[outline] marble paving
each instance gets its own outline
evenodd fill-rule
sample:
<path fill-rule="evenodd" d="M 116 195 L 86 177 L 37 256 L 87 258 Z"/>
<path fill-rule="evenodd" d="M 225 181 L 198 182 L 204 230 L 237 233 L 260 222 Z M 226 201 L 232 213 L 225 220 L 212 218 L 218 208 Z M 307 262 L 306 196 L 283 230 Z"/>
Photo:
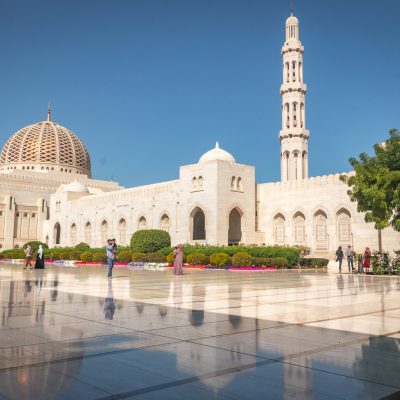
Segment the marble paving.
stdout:
<path fill-rule="evenodd" d="M 100 267 L 76 268 L 49 267 L 42 271 L 23 271 L 21 266 L 1 263 L 0 268 L 0 399 L 175 399 L 391 399 L 400 398 L 400 278 L 341 274 L 335 272 L 310 271 L 241 272 L 187 270 L 183 276 L 174 277 L 171 272 L 131 271 L 125 268 L 115 269 L 113 280 L 107 280 L 105 269 Z"/>

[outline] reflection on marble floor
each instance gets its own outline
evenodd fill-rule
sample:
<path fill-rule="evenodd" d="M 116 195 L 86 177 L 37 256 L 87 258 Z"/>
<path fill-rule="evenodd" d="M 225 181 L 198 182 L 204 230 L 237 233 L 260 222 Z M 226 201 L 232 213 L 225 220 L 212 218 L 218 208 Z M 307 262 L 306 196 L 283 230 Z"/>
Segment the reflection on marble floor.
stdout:
<path fill-rule="evenodd" d="M 400 392 L 400 279 L 396 277 L 373 277 L 320 272 L 283 271 L 271 272 L 188 271 L 182 276 L 174 276 L 169 272 L 148 272 L 117 269 L 113 281 L 108 281 L 103 268 L 48 268 L 43 271 L 22 271 L 19 266 L 0 264 L 0 399 L 283 399 L 380 399 Z"/>

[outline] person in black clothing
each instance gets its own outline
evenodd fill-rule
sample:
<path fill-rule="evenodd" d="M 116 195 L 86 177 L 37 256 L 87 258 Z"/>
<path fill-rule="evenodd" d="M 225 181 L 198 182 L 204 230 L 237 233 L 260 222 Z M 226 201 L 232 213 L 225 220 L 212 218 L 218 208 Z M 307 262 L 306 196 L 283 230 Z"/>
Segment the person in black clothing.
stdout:
<path fill-rule="evenodd" d="M 336 252 L 336 261 L 340 262 L 339 263 L 339 272 L 341 273 L 342 262 L 344 257 L 344 253 L 341 246 L 339 246 Z"/>

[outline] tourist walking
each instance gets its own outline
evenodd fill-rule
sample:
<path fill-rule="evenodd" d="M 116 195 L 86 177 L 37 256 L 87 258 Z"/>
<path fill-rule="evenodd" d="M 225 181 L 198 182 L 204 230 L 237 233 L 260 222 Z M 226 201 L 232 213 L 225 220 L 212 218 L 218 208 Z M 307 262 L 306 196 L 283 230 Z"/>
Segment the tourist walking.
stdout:
<path fill-rule="evenodd" d="M 39 246 L 36 259 L 35 266 L 34 268 L 37 269 L 44 269 L 45 266 L 44 261 L 45 256 L 44 252 L 43 247 L 44 246 L 40 245 Z"/>
<path fill-rule="evenodd" d="M 341 247 L 340 245 L 336 251 L 336 260 L 339 264 L 339 272 L 341 273 L 342 264 L 344 256 L 344 253 L 342 249 L 342 245 Z"/>
<path fill-rule="evenodd" d="M 353 273 L 352 272 L 354 268 L 354 253 L 350 245 L 349 245 L 345 253 L 347 260 L 348 269 L 349 273 Z"/>
<path fill-rule="evenodd" d="M 366 247 L 363 256 L 363 269 L 369 271 L 371 266 L 371 252 L 369 248 L 370 247 Z"/>
<path fill-rule="evenodd" d="M 183 273 L 183 247 L 182 245 L 178 245 L 174 250 L 173 254 L 174 258 L 174 262 L 173 273 L 175 275 L 182 275 Z"/>
<path fill-rule="evenodd" d="M 23 269 L 27 269 L 28 266 L 28 264 L 31 269 L 33 268 L 31 263 L 32 257 L 32 247 L 31 249 L 30 245 L 27 245 L 24 251 L 25 253 L 25 265 Z"/>
<path fill-rule="evenodd" d="M 108 239 L 107 242 L 106 249 L 106 253 L 108 269 L 108 278 L 112 280 L 112 272 L 114 265 L 115 260 L 118 249 L 116 244 L 115 239 Z"/>

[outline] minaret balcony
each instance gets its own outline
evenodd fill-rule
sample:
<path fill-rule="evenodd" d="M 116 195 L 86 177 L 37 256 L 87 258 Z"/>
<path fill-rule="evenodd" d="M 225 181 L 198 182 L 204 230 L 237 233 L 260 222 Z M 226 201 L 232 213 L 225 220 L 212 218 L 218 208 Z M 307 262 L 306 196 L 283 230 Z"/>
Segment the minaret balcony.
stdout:
<path fill-rule="evenodd" d="M 280 87 L 280 91 L 281 95 L 288 92 L 292 92 L 297 91 L 305 94 L 307 91 L 307 85 L 301 82 L 286 82 L 288 83 L 283 83 Z"/>

